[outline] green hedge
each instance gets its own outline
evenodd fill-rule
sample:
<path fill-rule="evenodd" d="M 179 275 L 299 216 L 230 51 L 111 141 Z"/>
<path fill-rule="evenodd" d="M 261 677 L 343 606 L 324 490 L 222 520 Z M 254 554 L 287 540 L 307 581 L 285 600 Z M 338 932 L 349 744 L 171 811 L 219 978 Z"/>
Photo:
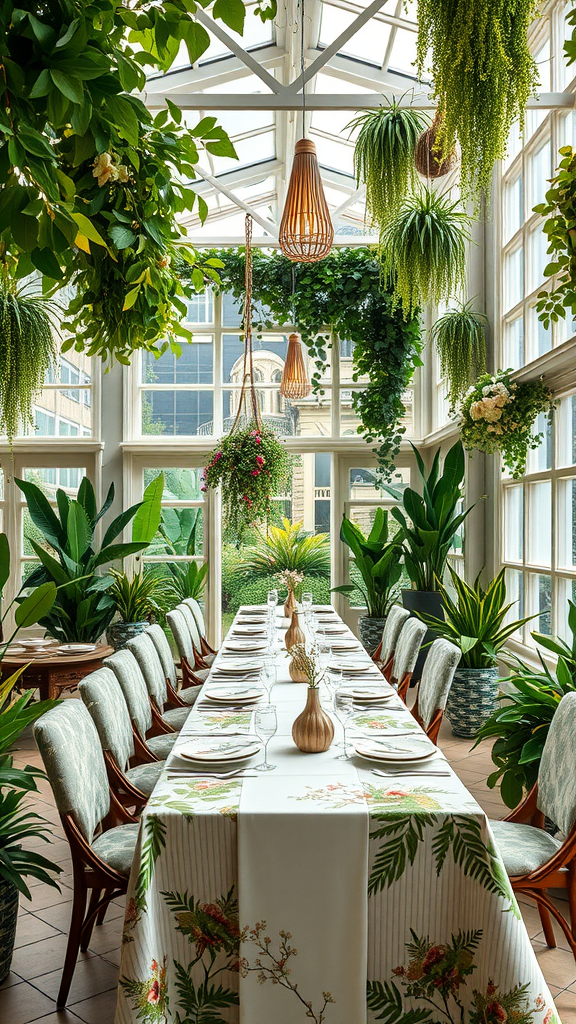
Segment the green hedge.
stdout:
<path fill-rule="evenodd" d="M 259 604 L 266 603 L 267 594 L 269 590 L 277 586 L 278 582 L 274 576 L 248 583 L 236 574 L 235 570 L 243 563 L 244 559 L 242 551 L 231 545 L 223 547 L 222 558 L 222 607 L 225 612 L 234 612 L 243 604 Z M 330 581 L 314 578 L 304 580 L 303 589 L 310 591 L 314 596 L 314 603 L 330 604 L 332 600 L 330 592 Z M 283 600 L 285 595 L 280 592 L 280 599 Z"/>

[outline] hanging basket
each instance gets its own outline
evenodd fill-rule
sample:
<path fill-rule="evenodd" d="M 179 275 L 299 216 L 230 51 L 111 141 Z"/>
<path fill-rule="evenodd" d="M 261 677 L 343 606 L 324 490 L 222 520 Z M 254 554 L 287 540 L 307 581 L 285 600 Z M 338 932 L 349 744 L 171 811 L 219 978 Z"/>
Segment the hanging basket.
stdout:
<path fill-rule="evenodd" d="M 437 137 L 442 120 L 442 116 L 438 110 L 429 128 L 422 132 L 417 141 L 414 152 L 414 161 L 418 173 L 429 179 L 436 179 L 444 176 L 457 166 L 459 158 L 456 148 L 443 160 L 439 159 L 439 154 Z"/>

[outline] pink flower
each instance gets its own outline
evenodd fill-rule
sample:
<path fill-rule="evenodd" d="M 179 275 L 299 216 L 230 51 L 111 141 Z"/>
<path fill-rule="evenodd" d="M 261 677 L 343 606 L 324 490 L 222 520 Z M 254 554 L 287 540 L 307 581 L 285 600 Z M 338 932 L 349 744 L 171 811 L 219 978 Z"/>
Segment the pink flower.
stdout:
<path fill-rule="evenodd" d="M 206 486 L 202 486 L 201 489 L 202 492 L 207 492 L 208 488 Z"/>
<path fill-rule="evenodd" d="M 223 457 L 223 453 L 220 451 L 215 454 L 214 461 L 218 461 L 219 460 Z"/>
<path fill-rule="evenodd" d="M 146 1002 L 153 1004 L 157 1004 L 159 1001 L 160 991 L 159 982 L 156 980 L 154 980 L 151 985 L 146 997 Z"/>
<path fill-rule="evenodd" d="M 256 461 L 257 465 L 262 466 L 264 465 L 265 461 L 263 457 L 259 455 L 256 456 Z"/>
<path fill-rule="evenodd" d="M 261 470 L 253 470 L 251 473 L 252 476 L 256 477 L 260 475 Z"/>
<path fill-rule="evenodd" d="M 155 973 L 158 969 L 158 964 L 157 962 L 154 958 L 151 963 L 151 971 Z"/>

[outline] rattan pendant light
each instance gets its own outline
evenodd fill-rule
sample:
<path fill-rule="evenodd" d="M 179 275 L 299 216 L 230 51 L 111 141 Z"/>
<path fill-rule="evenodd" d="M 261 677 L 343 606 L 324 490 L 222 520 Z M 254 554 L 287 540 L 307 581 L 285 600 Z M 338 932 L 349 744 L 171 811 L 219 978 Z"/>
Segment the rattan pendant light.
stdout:
<path fill-rule="evenodd" d="M 330 253 L 334 231 L 321 180 L 314 143 L 306 137 L 306 85 L 303 81 L 303 138 L 296 143 L 293 164 L 284 208 L 279 231 L 279 243 L 281 251 L 292 261 L 309 263 L 319 261 Z M 301 73 L 304 74 L 304 48 L 305 0 L 300 0 L 301 42 Z"/>
<path fill-rule="evenodd" d="M 298 334 L 292 333 L 289 337 L 288 351 L 280 385 L 280 394 L 290 400 L 302 399 L 308 396 L 312 389 L 309 381 L 300 338 Z"/>

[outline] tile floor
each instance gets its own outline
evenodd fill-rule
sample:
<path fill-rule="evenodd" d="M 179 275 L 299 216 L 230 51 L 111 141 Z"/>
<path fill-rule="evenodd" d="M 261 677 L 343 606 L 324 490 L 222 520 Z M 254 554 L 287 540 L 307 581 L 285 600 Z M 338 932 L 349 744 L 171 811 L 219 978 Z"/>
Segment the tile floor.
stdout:
<path fill-rule="evenodd" d="M 0 1020 L 5 1024 L 30 1024 L 37 1021 L 48 1024 L 113 1024 L 123 910 L 121 900 L 110 907 L 104 925 L 95 928 L 89 951 L 79 956 L 67 1010 L 57 1011 L 55 1004 L 66 943 L 72 896 L 71 860 L 48 784 L 40 781 L 40 793 L 35 802 L 37 811 L 51 822 L 55 838 L 48 854 L 62 866 L 61 893 L 43 883 L 31 887 L 32 901 L 22 900 L 11 975 L 0 988 Z M 537 911 L 531 904 L 522 904 L 524 919 L 544 975 L 551 989 L 563 1024 L 576 1024 L 576 963 L 562 936 L 558 935 L 558 947 L 552 951 L 545 945 Z M 490 817 L 502 817 L 506 812 L 497 792 L 488 790 L 485 781 L 491 770 L 490 746 L 487 742 L 472 752 L 470 741 L 453 738 L 449 725 L 444 723 L 439 742 L 456 771 Z M 16 760 L 21 764 L 41 762 L 31 735 L 21 741 Z"/>

